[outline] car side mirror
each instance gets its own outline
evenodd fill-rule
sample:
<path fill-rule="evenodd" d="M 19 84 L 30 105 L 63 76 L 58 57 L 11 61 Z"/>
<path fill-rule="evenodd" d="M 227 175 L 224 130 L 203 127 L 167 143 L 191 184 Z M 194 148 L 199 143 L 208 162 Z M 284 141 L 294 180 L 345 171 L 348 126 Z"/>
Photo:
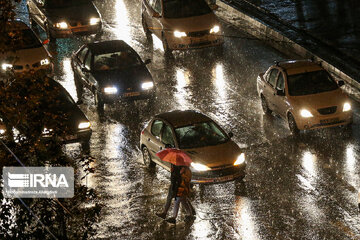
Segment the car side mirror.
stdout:
<path fill-rule="evenodd" d="M 216 10 L 220 7 L 219 6 L 215 4 L 211 4 L 209 5 L 210 9 L 215 10 Z"/>
<path fill-rule="evenodd" d="M 228 134 L 229 138 L 232 138 L 234 136 L 232 132 L 229 132 Z"/>
<path fill-rule="evenodd" d="M 345 85 L 345 82 L 343 80 L 339 80 L 338 83 L 339 88 L 340 87 Z"/>
<path fill-rule="evenodd" d="M 276 91 L 276 95 L 281 96 L 285 96 L 285 92 L 286 91 L 277 89 Z"/>
<path fill-rule="evenodd" d="M 89 73 L 90 71 L 88 68 L 84 67 L 82 67 L 81 70 L 82 72 Z"/>
<path fill-rule="evenodd" d="M 154 12 L 152 16 L 155 18 L 161 18 L 160 14 L 158 12 Z"/>
<path fill-rule="evenodd" d="M 144 63 L 146 65 L 151 63 L 151 59 L 146 59 Z"/>
<path fill-rule="evenodd" d="M 165 144 L 165 148 L 174 148 L 174 146 L 170 144 Z"/>

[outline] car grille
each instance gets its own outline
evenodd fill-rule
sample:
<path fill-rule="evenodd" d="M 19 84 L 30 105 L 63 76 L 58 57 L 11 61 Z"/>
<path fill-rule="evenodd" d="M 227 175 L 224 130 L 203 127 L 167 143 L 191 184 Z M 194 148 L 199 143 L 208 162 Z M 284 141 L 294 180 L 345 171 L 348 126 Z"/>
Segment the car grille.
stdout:
<path fill-rule="evenodd" d="M 335 113 L 337 109 L 337 106 L 333 106 L 331 107 L 318 109 L 318 112 L 323 115 L 327 115 Z"/>
<path fill-rule="evenodd" d="M 214 170 L 212 169 L 208 171 L 200 172 L 194 172 L 193 174 L 198 177 L 211 178 L 221 177 L 231 175 L 238 173 L 241 169 L 242 168 L 241 165 L 239 166 L 233 166 L 225 168 L 218 168 Z"/>
<path fill-rule="evenodd" d="M 205 31 L 190 32 L 187 33 L 187 36 L 190 37 L 202 37 L 209 34 L 209 30 L 203 30 Z"/>
<path fill-rule="evenodd" d="M 81 26 L 83 25 L 87 25 L 90 23 L 87 21 L 70 21 L 69 23 L 71 27 Z"/>
<path fill-rule="evenodd" d="M 14 65 L 13 68 L 15 70 L 22 70 L 23 68 L 23 66 L 21 65 Z"/>

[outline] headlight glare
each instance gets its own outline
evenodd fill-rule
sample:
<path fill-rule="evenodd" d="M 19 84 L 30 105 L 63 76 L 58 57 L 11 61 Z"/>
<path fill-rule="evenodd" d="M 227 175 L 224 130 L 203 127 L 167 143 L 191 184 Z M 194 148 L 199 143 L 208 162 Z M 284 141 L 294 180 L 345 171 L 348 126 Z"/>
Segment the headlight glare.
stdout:
<path fill-rule="evenodd" d="M 143 88 L 141 89 L 147 90 L 153 88 L 154 85 L 153 82 L 144 82 L 145 83 L 142 83 L 141 87 Z"/>
<path fill-rule="evenodd" d="M 310 113 L 311 112 L 305 109 L 302 109 L 300 112 L 301 116 L 305 118 L 309 118 L 314 116 Z"/>
<path fill-rule="evenodd" d="M 233 165 L 236 166 L 244 163 L 245 161 L 245 155 L 246 154 L 242 153 L 237 157 L 237 160 L 235 161 Z"/>
<path fill-rule="evenodd" d="M 10 69 L 14 66 L 12 64 L 4 63 L 2 65 L 2 70 L 3 70 L 5 71 Z"/>
<path fill-rule="evenodd" d="M 344 112 L 352 110 L 351 109 L 351 104 L 347 102 L 345 104 L 344 102 L 343 111 Z"/>
<path fill-rule="evenodd" d="M 47 58 L 46 58 L 40 61 L 41 66 L 42 65 L 46 65 L 50 64 L 50 60 Z"/>
<path fill-rule="evenodd" d="M 78 127 L 79 129 L 83 129 L 90 128 L 91 125 L 90 122 L 86 121 L 88 122 L 83 122 L 79 123 Z"/>
<path fill-rule="evenodd" d="M 118 90 L 116 87 L 105 87 L 104 90 L 105 94 L 116 94 Z"/>
<path fill-rule="evenodd" d="M 187 36 L 185 32 L 175 31 L 174 32 L 174 36 L 178 38 L 185 37 Z"/>
<path fill-rule="evenodd" d="M 5 133 L 5 129 L 1 129 L 0 127 L 0 135 L 4 134 Z"/>
<path fill-rule="evenodd" d="M 62 29 L 67 29 L 68 28 L 68 24 L 65 22 L 58 22 L 60 23 L 56 23 L 55 26 L 56 27 Z"/>
<path fill-rule="evenodd" d="M 220 27 L 216 25 L 211 29 L 210 28 L 210 33 L 218 33 L 220 31 Z"/>
<path fill-rule="evenodd" d="M 191 165 L 196 171 L 205 171 L 210 170 L 210 168 L 202 164 L 198 163 L 196 163 L 192 162 Z"/>
<path fill-rule="evenodd" d="M 90 25 L 95 25 L 99 23 L 100 22 L 100 18 L 90 18 Z"/>

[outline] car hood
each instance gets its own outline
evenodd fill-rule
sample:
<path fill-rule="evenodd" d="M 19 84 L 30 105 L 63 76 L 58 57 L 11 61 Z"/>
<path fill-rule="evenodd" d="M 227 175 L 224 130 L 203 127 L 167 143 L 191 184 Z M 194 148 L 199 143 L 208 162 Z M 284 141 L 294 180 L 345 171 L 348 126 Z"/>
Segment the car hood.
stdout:
<path fill-rule="evenodd" d="M 349 98 L 344 94 L 340 88 L 339 89 L 332 91 L 315 94 L 308 95 L 302 96 L 292 96 L 290 97 L 292 104 L 295 109 L 306 108 L 310 110 L 315 110 L 328 107 L 335 106 L 341 107 L 346 101 L 349 101 Z"/>
<path fill-rule="evenodd" d="M 121 89 L 128 88 L 135 88 L 140 87 L 141 83 L 148 81 L 153 81 L 151 76 L 148 70 L 144 65 L 139 65 L 141 66 L 132 67 L 124 69 L 119 70 L 99 71 L 93 73 L 93 75 L 100 87 L 105 87 L 111 85 L 115 85 Z"/>
<path fill-rule="evenodd" d="M 43 59 L 48 58 L 50 58 L 50 56 L 43 46 L 42 46 L 38 48 L 20 49 L 22 50 L 13 51 L 9 51 L 2 54 L 0 52 L 0 59 L 3 60 L 8 60 L 14 64 L 19 65 L 33 64 L 39 62 Z"/>
<path fill-rule="evenodd" d="M 189 149 L 183 150 L 187 153 L 194 163 L 200 163 L 205 165 L 211 168 L 214 168 L 228 165 L 232 165 L 236 161 L 238 156 L 242 153 L 238 145 L 231 140 L 227 141 L 229 142 L 213 146 L 208 146 L 199 148 Z"/>
<path fill-rule="evenodd" d="M 163 23 L 163 28 L 185 32 L 194 32 L 199 31 L 208 30 L 212 28 L 219 23 L 214 13 L 211 13 L 203 15 L 185 18 L 164 18 Z"/>
<path fill-rule="evenodd" d="M 52 9 L 48 9 L 47 12 L 49 16 L 49 17 L 53 22 L 60 21 L 71 21 L 69 20 L 77 21 L 75 20 L 82 21 L 89 21 L 91 17 L 95 17 L 100 18 L 100 16 L 95 6 L 89 1 L 89 3 L 88 4 L 84 4 L 77 6 L 65 8 Z"/>

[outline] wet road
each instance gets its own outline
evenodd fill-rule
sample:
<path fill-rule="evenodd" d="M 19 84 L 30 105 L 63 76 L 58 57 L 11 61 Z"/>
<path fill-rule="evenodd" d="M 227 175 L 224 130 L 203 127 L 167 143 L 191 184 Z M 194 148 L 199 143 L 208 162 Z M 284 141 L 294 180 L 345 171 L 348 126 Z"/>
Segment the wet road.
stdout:
<path fill-rule="evenodd" d="M 248 40 L 246 35 L 225 23 L 221 24 L 226 36 L 223 52 L 211 48 L 174 54 L 174 59 L 164 58 L 160 41 L 154 38 L 153 45 L 147 42 L 141 27 L 140 2 L 132 0 L 100 0 L 95 2 L 104 19 L 105 29 L 101 39 L 123 39 L 139 53 L 143 60 L 150 58 L 153 62 L 148 65 L 157 87 L 157 98 L 153 104 L 143 101 L 105 106 L 105 116 L 101 117 L 97 113 L 91 92 L 84 92 L 84 103 L 80 106 L 92 123 L 93 133 L 90 144 L 90 155 L 96 158 L 94 165 L 96 173 L 87 179 L 87 183 L 100 193 L 104 206 L 103 212 L 96 239 L 326 239 L 360 239 L 360 220 L 357 208 L 357 196 L 360 185 L 359 111 L 356 105 L 352 135 L 343 134 L 341 129 L 334 129 L 304 133 L 300 139 L 294 141 L 284 122 L 276 116 L 269 117 L 263 116 L 256 92 L 256 76 L 276 60 L 292 57 L 283 55 L 257 41 Z M 234 139 L 247 154 L 247 175 L 244 180 L 212 185 L 195 185 L 191 199 L 197 211 L 197 219 L 191 223 L 185 223 L 181 214 L 175 227 L 154 216 L 160 210 L 164 204 L 169 183 L 169 173 L 158 167 L 153 171 L 144 167 L 138 144 L 141 129 L 153 114 L 177 109 L 196 109 L 212 117 L 227 130 L 234 132 Z M 63 84 L 73 97 L 77 99 L 70 62 L 71 55 L 83 42 L 92 41 L 93 37 L 80 37 L 71 39 L 61 39 L 48 47 L 54 54 L 56 65 L 56 79 Z M 65 146 L 68 153 L 76 156 L 82 150 L 78 143 Z M 41 37 L 46 36 L 40 31 Z"/>

